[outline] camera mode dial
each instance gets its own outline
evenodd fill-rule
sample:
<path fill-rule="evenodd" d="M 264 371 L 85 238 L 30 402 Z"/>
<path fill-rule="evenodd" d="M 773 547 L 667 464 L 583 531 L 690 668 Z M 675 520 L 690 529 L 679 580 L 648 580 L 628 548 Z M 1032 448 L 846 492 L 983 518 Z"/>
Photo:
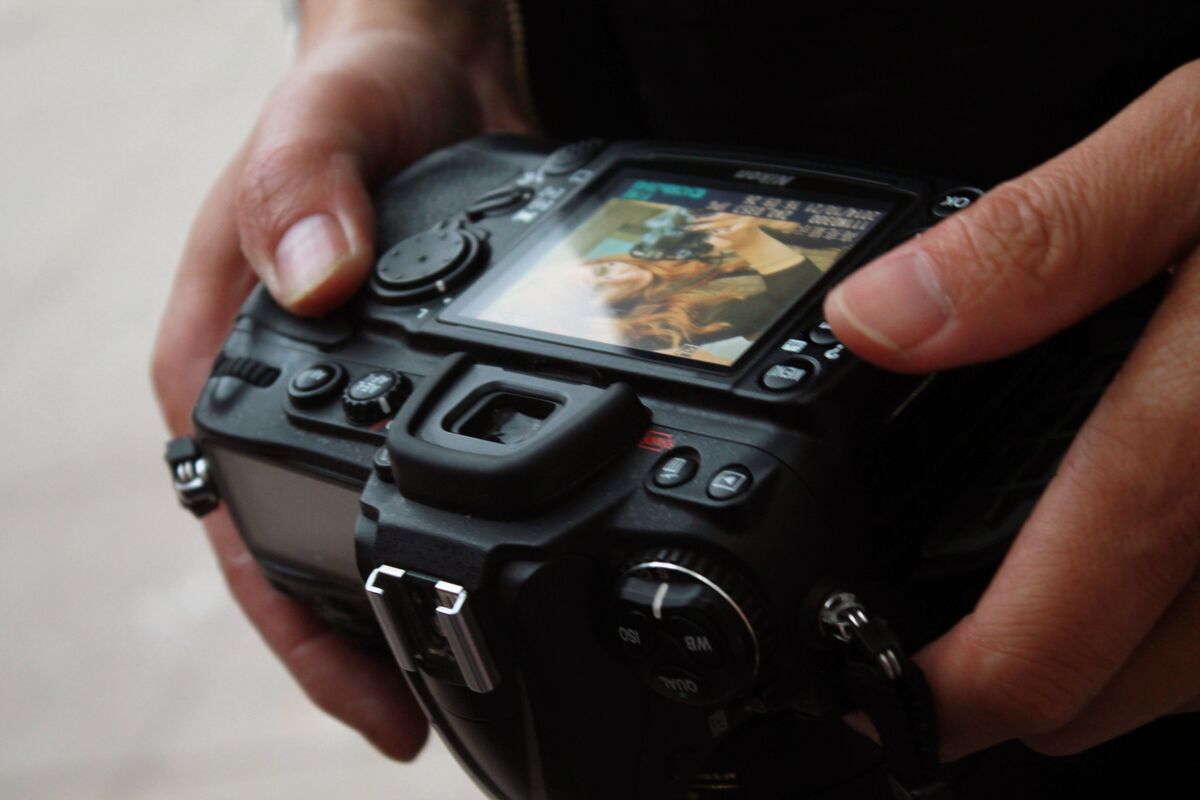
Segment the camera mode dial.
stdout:
<path fill-rule="evenodd" d="M 402 375 L 392 370 L 379 369 L 366 373 L 355 380 L 343 391 L 342 402 L 344 411 L 349 421 L 362 425 L 372 424 L 395 412 L 407 395 L 407 381 Z"/>
<path fill-rule="evenodd" d="M 645 554 L 624 571 L 618 584 L 616 605 L 610 636 L 650 689 L 673 701 L 696 705 L 714 705 L 752 686 L 758 674 L 761 655 L 761 639 L 766 613 L 747 583 L 717 562 L 679 550 L 665 549 Z"/>

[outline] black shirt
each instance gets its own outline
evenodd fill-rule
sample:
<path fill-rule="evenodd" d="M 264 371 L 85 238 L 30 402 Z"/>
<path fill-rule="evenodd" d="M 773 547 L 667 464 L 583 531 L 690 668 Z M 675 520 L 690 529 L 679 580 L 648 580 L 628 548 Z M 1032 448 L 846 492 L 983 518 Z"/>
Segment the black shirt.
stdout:
<path fill-rule="evenodd" d="M 646 137 L 741 146 L 828 157 L 991 184 L 1022 173 L 1079 141 L 1177 66 L 1200 57 L 1200 2 L 1144 0 L 1108 12 L 1102 5 L 1017 2 L 961 5 L 948 12 L 931 4 L 909 3 L 869 9 L 853 4 L 707 0 L 522 0 L 534 102 L 547 134 L 557 138 Z M 1200 739 L 1200 715 L 1167 718 L 1077 757 L 1053 760 L 1012 743 L 968 760 L 958 786 L 961 797 L 1085 797 L 1192 796 L 1198 782 L 1189 755 Z M 797 763 L 796 769 L 833 768 L 837 765 Z"/>
<path fill-rule="evenodd" d="M 1146 0 L 1109 13 L 1094 5 L 1017 2 L 963 5 L 942 14 L 930 4 L 908 3 L 864 10 L 855 4 L 714 0 L 523 0 L 533 96 L 546 133 L 556 137 L 652 137 L 702 143 L 731 144 L 844 159 L 990 184 L 1025 171 L 1083 138 L 1176 66 L 1200 56 L 1200 2 Z"/>

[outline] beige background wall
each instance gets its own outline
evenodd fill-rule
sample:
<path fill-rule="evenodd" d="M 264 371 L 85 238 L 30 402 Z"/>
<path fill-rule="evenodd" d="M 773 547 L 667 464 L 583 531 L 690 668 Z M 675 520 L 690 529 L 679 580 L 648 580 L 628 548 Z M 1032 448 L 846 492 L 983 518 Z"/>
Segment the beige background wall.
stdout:
<path fill-rule="evenodd" d="M 164 433 L 151 397 L 147 371 L 152 335 L 189 222 L 210 182 L 251 125 L 262 100 L 287 63 L 287 44 L 279 4 L 270 0 L 0 0 L 0 798 L 385 798 L 476 798 L 480 796 L 436 743 L 412 767 L 388 763 L 354 734 L 312 707 L 268 653 L 228 599 L 197 524 L 174 506 L 161 458 Z"/>

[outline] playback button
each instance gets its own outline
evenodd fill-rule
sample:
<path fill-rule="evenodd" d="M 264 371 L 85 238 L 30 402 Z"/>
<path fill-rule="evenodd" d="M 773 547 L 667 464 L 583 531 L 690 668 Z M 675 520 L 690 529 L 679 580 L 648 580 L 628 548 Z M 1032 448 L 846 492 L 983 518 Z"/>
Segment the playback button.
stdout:
<path fill-rule="evenodd" d="M 795 356 L 774 364 L 765 371 L 760 378 L 760 382 L 765 388 L 775 391 L 786 391 L 798 388 L 805 383 L 820 371 L 819 363 L 814 359 L 804 356 Z"/>
<path fill-rule="evenodd" d="M 731 465 L 720 470 L 710 479 L 707 489 L 708 496 L 715 500 L 728 500 L 740 496 L 748 491 L 752 483 L 752 476 L 746 468 L 739 465 Z"/>

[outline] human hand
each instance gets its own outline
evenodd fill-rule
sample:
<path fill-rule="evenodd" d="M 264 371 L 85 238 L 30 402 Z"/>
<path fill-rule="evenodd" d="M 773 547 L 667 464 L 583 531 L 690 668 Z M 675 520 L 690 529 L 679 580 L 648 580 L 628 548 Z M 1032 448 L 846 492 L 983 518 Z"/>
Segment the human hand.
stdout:
<path fill-rule="evenodd" d="M 318 314 L 337 306 L 354 292 L 373 263 L 373 217 L 366 186 L 426 152 L 486 128 L 521 128 L 520 116 L 506 80 L 507 43 L 488 28 L 483 8 L 499 8 L 499 3 L 464 3 L 439 11 L 433 2 L 365 2 L 307 4 L 303 54 L 267 103 L 251 136 L 222 174 L 201 209 L 187 243 L 157 339 L 151 375 L 171 435 L 190 432 L 190 412 L 243 299 L 259 278 L 282 305 L 299 314 Z M 417 754 L 427 734 L 427 724 L 396 668 L 346 643 L 306 607 L 272 590 L 245 548 L 225 507 L 206 516 L 205 526 L 232 593 L 265 640 L 316 705 L 360 731 L 383 753 L 403 760 Z"/>
<path fill-rule="evenodd" d="M 981 201 L 851 276 L 826 299 L 827 319 L 848 347 L 881 367 L 921 373 L 991 359 L 1022 349 L 1077 321 L 1163 271 L 1173 272 L 1171 287 L 1138 344 L 1081 431 L 973 613 L 915 657 L 928 676 L 936 705 L 944 757 L 952 759 L 1014 737 L 1047 754 L 1076 753 L 1167 714 L 1200 710 L 1200 196 L 1200 61 L 1176 70 L 1085 141 L 1033 171 L 990 192 Z"/>

